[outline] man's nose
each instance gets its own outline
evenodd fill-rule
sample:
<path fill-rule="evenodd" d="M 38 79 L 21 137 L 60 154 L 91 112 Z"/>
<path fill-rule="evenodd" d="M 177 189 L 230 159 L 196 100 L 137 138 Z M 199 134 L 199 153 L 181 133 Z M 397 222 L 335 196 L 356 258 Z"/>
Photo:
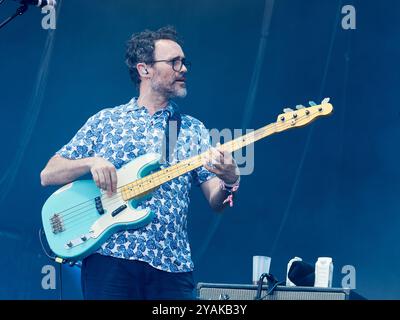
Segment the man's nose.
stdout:
<path fill-rule="evenodd" d="M 183 64 L 180 72 L 183 73 L 187 73 L 188 71 L 188 70 L 185 64 Z"/>

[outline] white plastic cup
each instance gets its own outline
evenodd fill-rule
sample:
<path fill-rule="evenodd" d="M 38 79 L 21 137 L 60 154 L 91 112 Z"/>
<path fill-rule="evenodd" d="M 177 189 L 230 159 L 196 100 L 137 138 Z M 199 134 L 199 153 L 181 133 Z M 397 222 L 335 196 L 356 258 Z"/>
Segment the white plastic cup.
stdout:
<path fill-rule="evenodd" d="M 270 269 L 271 262 L 271 258 L 267 256 L 253 256 L 253 267 L 252 280 L 253 284 L 258 284 L 258 282 L 260 278 L 263 273 L 269 273 Z M 263 282 L 267 283 L 267 279 L 265 278 L 264 277 Z"/>

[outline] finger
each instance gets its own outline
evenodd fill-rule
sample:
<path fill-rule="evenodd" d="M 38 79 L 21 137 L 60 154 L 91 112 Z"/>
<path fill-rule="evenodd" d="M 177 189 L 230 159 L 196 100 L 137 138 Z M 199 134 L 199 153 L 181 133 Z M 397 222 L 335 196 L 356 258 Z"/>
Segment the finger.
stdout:
<path fill-rule="evenodd" d="M 95 170 L 93 170 L 92 173 L 93 180 L 95 181 L 97 187 L 100 188 L 101 188 L 99 177 L 98 172 Z"/>
<path fill-rule="evenodd" d="M 226 151 L 224 149 L 220 143 L 217 143 L 216 148 L 217 151 L 223 156 Z"/>
<path fill-rule="evenodd" d="M 226 151 L 224 151 L 223 154 L 223 160 L 225 164 L 233 164 L 234 162 L 234 160 L 230 152 Z"/>
<path fill-rule="evenodd" d="M 213 147 L 212 147 L 208 150 L 207 155 L 210 159 L 211 158 L 216 154 L 217 154 L 217 152 L 215 148 Z"/>
<path fill-rule="evenodd" d="M 108 196 L 112 196 L 112 187 L 111 174 L 110 170 L 106 170 L 104 171 L 105 183 L 105 187 Z"/>
<path fill-rule="evenodd" d="M 101 170 L 96 171 L 98 172 L 99 180 L 100 184 L 100 188 L 104 190 L 106 190 L 106 186 L 104 172 Z"/>
<path fill-rule="evenodd" d="M 221 173 L 220 168 L 216 169 L 215 165 L 220 165 L 223 160 L 222 156 L 219 151 L 212 147 L 205 154 L 202 158 L 203 166 L 208 170 L 216 174 L 220 174 Z"/>
<path fill-rule="evenodd" d="M 231 151 L 225 150 L 222 151 L 224 162 L 226 164 L 235 164 L 236 166 L 236 163 Z"/>
<path fill-rule="evenodd" d="M 117 176 L 115 168 L 112 168 L 111 173 L 112 190 L 113 193 L 117 192 Z"/>
<path fill-rule="evenodd" d="M 202 155 L 201 158 L 201 159 L 203 166 L 206 165 L 211 162 L 211 159 L 208 153 L 206 153 Z"/>
<path fill-rule="evenodd" d="M 218 154 L 217 153 L 213 148 L 210 148 L 208 151 L 203 154 L 202 159 L 203 163 L 214 164 L 212 163 L 216 162 L 216 158 Z"/>
<path fill-rule="evenodd" d="M 224 156 L 222 152 L 219 152 L 218 156 L 218 160 L 219 164 L 223 164 L 225 163 Z"/>
<path fill-rule="evenodd" d="M 213 164 L 212 163 L 212 159 L 210 157 L 206 156 L 203 159 L 202 164 L 204 168 L 213 173 L 217 173 L 215 171 L 215 168 Z"/>
<path fill-rule="evenodd" d="M 214 148 L 212 148 L 211 151 L 211 156 L 212 164 L 215 165 L 213 164 L 218 164 L 222 162 L 223 162 L 223 157 L 221 153 L 217 150 Z"/>

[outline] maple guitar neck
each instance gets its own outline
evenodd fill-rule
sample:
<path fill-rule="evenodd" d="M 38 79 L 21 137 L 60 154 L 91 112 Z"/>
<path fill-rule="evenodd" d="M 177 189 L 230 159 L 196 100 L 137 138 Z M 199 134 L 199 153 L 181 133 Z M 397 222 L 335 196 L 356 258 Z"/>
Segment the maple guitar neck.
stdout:
<path fill-rule="evenodd" d="M 302 106 L 296 111 L 289 109 L 285 109 L 285 113 L 278 116 L 277 121 L 219 146 L 218 149 L 222 151 L 233 152 L 242 148 L 259 140 L 267 137 L 273 134 L 293 128 L 300 127 L 310 123 L 318 117 L 330 114 L 333 109 L 332 105 L 328 103 L 330 101 L 326 99 L 319 105 L 313 105 L 308 108 Z M 165 183 L 197 168 L 203 166 L 203 158 L 209 153 L 209 149 L 201 154 L 182 161 L 174 165 L 149 175 L 126 185 L 121 188 L 122 197 L 126 201 L 147 193 Z"/>

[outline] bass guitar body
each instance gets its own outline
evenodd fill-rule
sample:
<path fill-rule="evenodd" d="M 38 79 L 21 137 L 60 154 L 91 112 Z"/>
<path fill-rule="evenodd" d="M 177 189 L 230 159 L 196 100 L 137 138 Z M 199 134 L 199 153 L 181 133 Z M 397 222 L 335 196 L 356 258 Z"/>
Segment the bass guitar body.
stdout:
<path fill-rule="evenodd" d="M 118 231 L 139 228 L 147 224 L 154 218 L 155 214 L 148 208 L 138 210 L 136 204 L 140 201 L 151 196 L 150 192 L 130 200 L 125 201 L 119 190 L 124 186 L 136 180 L 143 178 L 153 171 L 159 168 L 160 155 L 156 154 L 146 154 L 131 161 L 117 171 L 117 192 L 110 196 L 105 192 L 98 188 L 93 180 L 78 180 L 64 186 L 53 193 L 47 200 L 42 209 L 42 221 L 47 241 L 51 249 L 58 257 L 72 261 L 81 259 L 96 251 L 106 241 L 109 236 Z"/>

